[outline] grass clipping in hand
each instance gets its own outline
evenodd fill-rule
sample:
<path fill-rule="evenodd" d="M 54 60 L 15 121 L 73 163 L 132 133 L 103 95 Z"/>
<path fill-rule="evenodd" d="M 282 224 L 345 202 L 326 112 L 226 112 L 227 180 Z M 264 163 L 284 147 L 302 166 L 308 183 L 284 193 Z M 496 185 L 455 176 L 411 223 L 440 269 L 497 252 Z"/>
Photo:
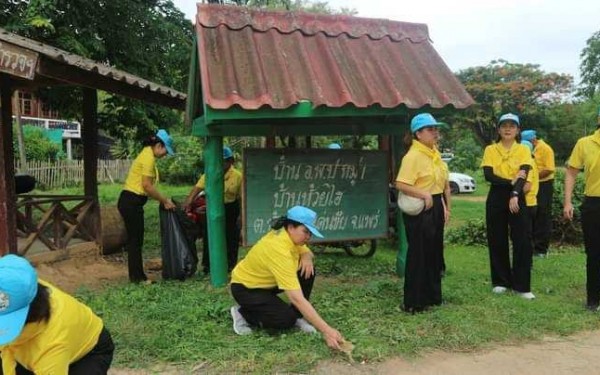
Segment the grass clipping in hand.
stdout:
<path fill-rule="evenodd" d="M 346 354 L 347 355 L 350 362 L 354 362 L 354 360 L 352 356 L 352 352 L 354 348 L 354 346 L 351 341 L 343 340 L 340 346 L 340 351 Z"/>

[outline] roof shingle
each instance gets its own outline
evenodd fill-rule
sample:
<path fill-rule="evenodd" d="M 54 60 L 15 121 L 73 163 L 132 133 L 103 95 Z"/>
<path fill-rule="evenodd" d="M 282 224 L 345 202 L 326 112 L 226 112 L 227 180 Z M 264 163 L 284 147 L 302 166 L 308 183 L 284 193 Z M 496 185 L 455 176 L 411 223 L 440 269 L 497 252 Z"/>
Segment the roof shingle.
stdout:
<path fill-rule="evenodd" d="M 309 101 L 315 106 L 338 108 L 348 104 L 361 108 L 378 105 L 384 108 L 392 108 L 403 105 L 413 109 L 428 105 L 436 109 L 450 104 L 456 108 L 464 108 L 473 104 L 473 100 L 431 45 L 426 25 L 385 20 L 291 12 L 268 11 L 229 6 L 198 4 L 197 28 L 202 87 L 204 100 L 212 109 L 227 109 L 236 104 L 245 109 L 257 109 L 264 106 L 280 109 L 287 108 L 302 101 Z"/>

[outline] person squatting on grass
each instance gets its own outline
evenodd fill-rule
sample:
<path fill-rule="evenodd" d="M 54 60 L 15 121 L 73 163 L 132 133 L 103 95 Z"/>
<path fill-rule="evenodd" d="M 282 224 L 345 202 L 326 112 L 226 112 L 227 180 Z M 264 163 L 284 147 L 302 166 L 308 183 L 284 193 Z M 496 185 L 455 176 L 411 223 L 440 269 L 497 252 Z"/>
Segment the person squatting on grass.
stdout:
<path fill-rule="evenodd" d="M 241 172 L 234 167 L 234 158 L 232 150 L 226 146 L 223 149 L 224 192 L 225 224 L 227 253 L 228 271 L 231 272 L 238 260 L 240 233 L 238 222 L 240 214 L 240 202 L 241 196 L 242 176 Z M 183 206 L 186 211 L 200 192 L 204 191 L 206 183 L 206 178 L 204 173 L 195 185 L 191 190 L 184 202 Z M 204 223 L 203 248 L 202 264 L 205 275 L 210 273 L 208 230 L 206 221 Z"/>
<path fill-rule="evenodd" d="M 529 149 L 520 143 L 519 129 L 520 125 L 519 117 L 510 112 L 501 116 L 498 122 L 498 139 L 495 143 L 486 147 L 481 165 L 483 169 L 485 179 L 491 184 L 486 203 L 486 216 L 487 238 L 491 270 L 491 277 L 494 293 L 504 293 L 510 288 L 526 299 L 531 300 L 535 298 L 530 288 L 531 280 L 532 245 L 528 237 L 527 224 L 527 217 L 524 188 L 526 182 L 531 182 L 532 178 L 530 171 L 534 162 Z M 513 247 L 513 265 L 511 269 L 509 250 L 509 232 Z"/>
<path fill-rule="evenodd" d="M 525 130 L 521 132 L 521 136 L 524 141 L 529 141 L 533 146 L 534 167 L 536 165 L 539 175 L 539 189 L 536 198 L 537 206 L 533 222 L 533 237 L 534 241 L 533 254 L 539 257 L 544 257 L 547 255 L 549 246 L 552 226 L 552 205 L 554 188 L 553 186 L 555 167 L 554 150 L 543 140 L 537 138 L 536 130 Z"/>
<path fill-rule="evenodd" d="M 144 147 L 133 162 L 131 166 L 118 202 L 118 210 L 123 218 L 127 234 L 126 248 L 128 255 L 128 271 L 130 281 L 136 283 L 148 281 L 143 268 L 142 248 L 144 239 L 144 206 L 148 200 L 148 196 L 158 201 L 168 210 L 174 209 L 175 205 L 172 200 L 164 196 L 156 189 L 155 185 L 159 180 L 158 170 L 156 166 L 156 159 L 168 155 L 173 155 L 172 139 L 165 130 L 161 129 L 142 143 Z"/>
<path fill-rule="evenodd" d="M 586 258 L 586 274 L 587 308 L 594 311 L 599 310 L 600 300 L 600 192 L 600 111 L 598 117 L 598 128 L 592 135 L 580 138 L 574 147 L 568 161 L 565 175 L 563 215 L 567 219 L 572 221 L 574 210 L 572 203 L 572 196 L 577 174 L 583 168 L 585 182 L 584 199 L 580 208 Z"/>
<path fill-rule="evenodd" d="M 321 332 L 329 348 L 339 349 L 344 340 L 340 332 L 330 326 L 320 316 L 309 301 L 315 278 L 315 271 L 313 263 L 313 254 L 306 245 L 312 236 L 323 237 L 314 225 L 316 218 L 315 212 L 303 206 L 294 206 L 288 210 L 286 215 L 279 218 L 273 223 L 273 229 L 263 236 L 250 250 L 246 256 L 233 270 L 231 280 L 231 288 L 232 296 L 239 305 L 231 308 L 234 331 L 241 336 L 252 332 L 252 327 L 259 327 L 272 331 L 286 330 L 295 326 L 307 333 Z M 276 295 L 284 292 L 291 303 L 291 306 Z"/>
<path fill-rule="evenodd" d="M 51 374 L 88 375 L 107 374 L 113 357 L 114 347 L 110 334 L 99 317 L 87 306 L 50 284 L 38 278 L 36 271 L 26 259 L 10 254 L 0 258 L 0 347 L 2 370 L 3 375 Z"/>
<path fill-rule="evenodd" d="M 436 121 L 430 113 L 423 113 L 414 117 L 411 122 L 411 142 L 408 151 L 402 160 L 396 180 L 396 188 L 403 194 L 425 200 L 424 209 L 414 216 L 403 213 L 408 245 L 404 286 L 404 295 L 403 310 L 410 313 L 420 312 L 431 306 L 440 305 L 442 301 L 441 279 L 445 268 L 443 252 L 443 238 L 444 226 L 450 215 L 450 193 L 448 168 L 436 146 L 439 139 L 439 126 L 444 125 Z"/>
<path fill-rule="evenodd" d="M 538 209 L 538 202 L 537 198 L 540 186 L 538 169 L 536 163 L 534 162 L 529 173 L 531 176 L 531 183 L 526 183 L 524 187 L 527 218 L 527 237 L 533 249 L 535 245 L 535 237 L 534 233 L 537 209 Z M 529 149 L 533 156 L 533 151 L 534 147 L 532 143 L 522 139 L 521 144 L 525 145 Z"/>

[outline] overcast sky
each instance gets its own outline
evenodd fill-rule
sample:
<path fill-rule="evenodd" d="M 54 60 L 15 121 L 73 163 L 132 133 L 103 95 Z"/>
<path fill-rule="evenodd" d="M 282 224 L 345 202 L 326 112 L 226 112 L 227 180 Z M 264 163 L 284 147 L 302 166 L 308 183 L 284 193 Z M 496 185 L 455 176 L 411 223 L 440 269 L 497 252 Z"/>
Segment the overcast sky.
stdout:
<path fill-rule="evenodd" d="M 345 7 L 357 9 L 359 17 L 379 18 L 427 24 L 434 47 L 453 71 L 475 66 L 486 65 L 492 60 L 501 58 L 513 63 L 528 63 L 539 64 L 544 71 L 572 74 L 578 83 L 579 76 L 580 55 L 588 38 L 595 32 L 600 30 L 600 0 L 413 0 L 409 1 L 395 0 L 328 0 L 329 5 L 335 8 Z M 175 5 L 190 19 L 194 19 L 196 11 L 195 0 L 174 0 Z"/>

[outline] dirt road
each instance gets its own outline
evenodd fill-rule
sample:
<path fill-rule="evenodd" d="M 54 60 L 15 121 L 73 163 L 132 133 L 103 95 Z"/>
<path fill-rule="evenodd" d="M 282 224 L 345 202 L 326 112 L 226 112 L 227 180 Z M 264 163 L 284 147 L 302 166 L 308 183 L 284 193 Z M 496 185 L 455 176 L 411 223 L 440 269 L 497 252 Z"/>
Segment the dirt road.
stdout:
<path fill-rule="evenodd" d="M 393 359 L 374 365 L 347 364 L 336 362 L 323 362 L 316 369 L 316 374 L 364 375 L 368 374 L 391 375 L 509 375 L 586 375 L 600 374 L 600 331 L 594 331 L 563 338 L 549 338 L 541 342 L 519 346 L 502 346 L 485 351 L 470 353 L 457 353 L 435 352 L 427 354 L 415 360 Z"/>

